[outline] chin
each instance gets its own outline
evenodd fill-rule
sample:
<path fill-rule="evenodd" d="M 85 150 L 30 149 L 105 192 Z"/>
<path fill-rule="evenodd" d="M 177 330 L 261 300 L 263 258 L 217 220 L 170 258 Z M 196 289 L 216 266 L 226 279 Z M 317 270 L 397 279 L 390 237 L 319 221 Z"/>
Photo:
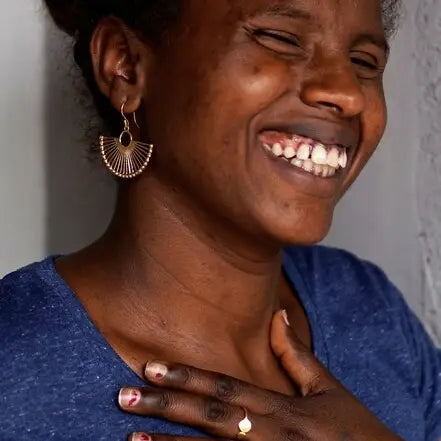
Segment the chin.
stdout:
<path fill-rule="evenodd" d="M 296 208 L 293 213 L 284 213 L 279 210 L 272 212 L 274 216 L 264 216 L 261 220 L 261 226 L 267 235 L 280 246 L 309 246 L 314 245 L 320 242 L 326 237 L 330 230 L 332 223 L 334 210 L 334 206 L 320 205 L 320 206 Z"/>

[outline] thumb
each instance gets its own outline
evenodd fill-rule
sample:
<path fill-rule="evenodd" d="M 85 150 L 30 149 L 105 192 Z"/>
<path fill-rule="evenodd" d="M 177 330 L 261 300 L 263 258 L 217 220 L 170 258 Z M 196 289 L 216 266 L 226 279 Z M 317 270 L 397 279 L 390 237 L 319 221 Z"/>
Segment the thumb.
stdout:
<path fill-rule="evenodd" d="M 286 311 L 282 310 L 273 315 L 270 338 L 272 350 L 289 376 L 297 386 L 303 396 L 319 393 L 333 385 L 332 377 L 321 363 L 317 360 L 313 354 L 299 339 L 290 326 Z"/>

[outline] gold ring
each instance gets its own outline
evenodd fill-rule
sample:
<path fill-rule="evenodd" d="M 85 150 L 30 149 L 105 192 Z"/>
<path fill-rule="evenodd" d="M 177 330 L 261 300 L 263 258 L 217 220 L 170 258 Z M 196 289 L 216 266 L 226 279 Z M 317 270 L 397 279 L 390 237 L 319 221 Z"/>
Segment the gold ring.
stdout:
<path fill-rule="evenodd" d="M 252 429 L 252 424 L 248 417 L 247 409 L 243 408 L 245 415 L 245 417 L 239 422 L 238 427 L 239 429 L 238 438 L 242 439 L 247 437 L 247 435 Z"/>

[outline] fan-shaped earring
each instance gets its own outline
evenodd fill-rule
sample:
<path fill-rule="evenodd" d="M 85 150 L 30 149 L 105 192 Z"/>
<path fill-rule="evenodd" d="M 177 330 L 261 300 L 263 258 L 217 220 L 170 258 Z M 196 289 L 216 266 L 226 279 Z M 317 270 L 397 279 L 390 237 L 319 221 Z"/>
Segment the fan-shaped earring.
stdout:
<path fill-rule="evenodd" d="M 118 138 L 100 136 L 100 149 L 103 160 L 107 168 L 116 176 L 123 179 L 129 179 L 134 178 L 142 174 L 148 165 L 153 151 L 153 145 L 134 140 L 130 128 L 130 123 L 124 112 L 125 102 L 121 107 L 121 113 L 124 123 L 124 129 Z M 139 127 L 136 118 L 136 113 L 133 114 L 134 123 Z"/>

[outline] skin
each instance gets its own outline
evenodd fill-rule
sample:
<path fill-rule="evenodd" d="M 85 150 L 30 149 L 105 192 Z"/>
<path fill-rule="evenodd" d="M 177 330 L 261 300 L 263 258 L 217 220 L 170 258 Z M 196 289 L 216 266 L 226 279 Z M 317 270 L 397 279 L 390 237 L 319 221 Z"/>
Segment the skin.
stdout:
<path fill-rule="evenodd" d="M 307 318 L 293 286 L 281 274 L 281 249 L 287 244 L 312 244 L 322 239 L 329 230 L 335 205 L 366 164 L 384 132 L 386 117 L 382 75 L 387 59 L 379 0 L 335 0 L 295 1 L 295 6 L 303 13 L 293 11 L 293 1 L 253 0 L 207 2 L 203 0 L 188 0 L 185 5 L 180 23 L 171 29 L 163 44 L 150 44 L 116 19 L 101 20 L 90 43 L 96 83 L 117 110 L 125 103 L 125 113 L 136 112 L 141 129 L 131 128 L 135 138 L 155 144 L 155 152 L 148 170 L 140 178 L 121 184 L 114 218 L 103 237 L 86 249 L 57 261 L 58 271 L 75 291 L 98 328 L 124 361 L 142 377 L 146 360 L 161 359 L 227 375 L 266 390 L 292 397 L 300 385 L 287 366 L 281 365 L 268 336 L 275 311 L 285 308 L 297 336 L 306 348 L 311 348 L 311 337 Z M 349 167 L 332 179 L 318 178 L 299 170 L 283 168 L 263 150 L 257 139 L 262 130 L 276 127 L 332 143 L 344 143 L 349 146 Z M 371 422 L 372 415 L 361 406 L 361 416 Z M 397 439 L 382 431 L 383 439 Z M 316 414 L 321 427 L 326 427 L 321 416 Z"/>
<path fill-rule="evenodd" d="M 139 389 L 122 389 L 119 398 L 120 407 L 131 413 L 162 418 L 195 426 L 212 436 L 205 440 L 226 439 L 237 439 L 239 431 L 245 430 L 246 436 L 253 440 L 320 440 L 339 441 L 353 440 L 362 441 L 380 440 L 401 441 L 394 435 L 332 376 L 297 338 L 287 324 L 282 311 L 275 315 L 271 329 L 271 344 L 275 354 L 297 388 L 299 394 L 289 396 L 258 388 L 252 385 L 224 375 L 182 365 L 153 362 L 147 364 L 145 375 L 154 387 Z M 179 437 L 138 432 L 131 435 L 130 441 L 173 441 L 196 441 L 201 438 Z M 243 428 L 237 424 L 245 417 L 251 422 L 251 427 Z"/>

